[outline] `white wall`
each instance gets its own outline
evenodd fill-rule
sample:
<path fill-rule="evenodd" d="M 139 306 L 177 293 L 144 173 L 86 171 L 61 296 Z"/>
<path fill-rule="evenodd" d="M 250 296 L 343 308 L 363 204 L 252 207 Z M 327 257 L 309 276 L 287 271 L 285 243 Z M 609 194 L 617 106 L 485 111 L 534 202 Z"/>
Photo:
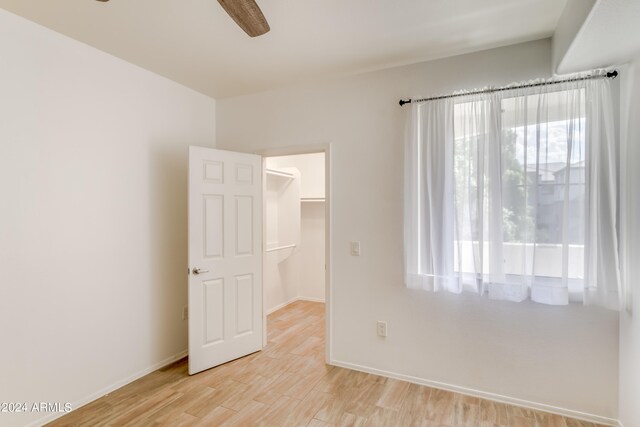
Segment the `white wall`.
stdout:
<path fill-rule="evenodd" d="M 553 37 L 552 44 L 552 61 L 553 71 L 560 73 L 567 71 L 558 69 L 563 66 L 562 61 L 565 57 L 573 42 L 592 9 L 596 0 L 567 0 L 565 7 L 556 27 Z"/>
<path fill-rule="evenodd" d="M 253 151 L 298 145 L 331 143 L 332 295 L 333 326 L 331 332 L 333 361 L 362 366 L 608 417 L 617 416 L 618 372 L 618 313 L 597 308 L 580 306 L 552 307 L 539 304 L 490 301 L 474 295 L 456 295 L 407 290 L 403 284 L 402 225 L 403 134 L 407 109 L 398 107 L 399 97 L 435 95 L 458 90 L 549 76 L 551 72 L 551 46 L 549 39 L 319 83 L 218 101 L 217 116 L 217 139 L 219 147 L 244 151 Z M 375 333 L 375 320 L 388 320 L 389 337 L 381 340 Z M 362 257 L 350 257 L 348 243 L 352 240 L 362 241 Z"/>
<path fill-rule="evenodd" d="M 640 96 L 640 56 L 620 73 L 621 85 L 621 97 L 622 171 L 629 185 L 623 191 L 625 205 L 622 220 L 623 228 L 622 233 L 623 239 L 622 244 L 626 247 L 627 255 L 623 262 L 625 266 L 623 276 L 631 294 L 631 312 L 625 311 L 620 312 L 620 384 L 619 397 L 620 401 L 619 414 L 620 419 L 626 427 L 640 426 L 640 354 L 640 265 L 638 261 L 640 257 L 640 194 L 636 185 L 640 182 L 640 169 L 638 165 L 640 160 Z"/>
<path fill-rule="evenodd" d="M 325 203 L 319 202 L 303 202 L 301 206 L 301 242 L 299 250 L 294 253 L 293 259 L 300 264 L 300 276 L 298 284 L 298 296 L 305 299 L 319 301 L 325 301 L 325 289 L 326 285 L 325 276 Z"/>
<path fill-rule="evenodd" d="M 301 223 L 300 194 L 301 175 L 299 170 L 295 168 L 276 168 L 268 158 L 266 164 L 267 169 L 278 169 L 282 172 L 292 175 L 292 179 L 267 173 L 266 180 L 265 209 L 265 222 L 266 250 L 263 261 L 263 281 L 264 307 L 267 314 L 280 308 L 297 297 L 298 288 L 299 264 L 290 261 L 292 253 L 300 246 L 301 236 Z"/>
<path fill-rule="evenodd" d="M 0 9 L 0 333 L 0 402 L 84 402 L 112 386 L 145 372 L 187 349 L 187 326 L 180 316 L 187 301 L 187 145 L 215 145 L 215 100 L 25 20 Z M 25 425 L 48 414 L 10 415 L 0 413 L 0 425 Z"/>
<path fill-rule="evenodd" d="M 264 267 L 263 283 L 264 301 L 264 307 L 265 313 L 269 314 L 279 309 L 298 298 L 298 279 L 300 276 L 300 265 L 295 262 L 291 262 L 291 255 L 295 249 L 288 249 L 281 251 L 265 252 L 263 261 Z"/>
<path fill-rule="evenodd" d="M 277 169 L 288 167 L 295 167 L 301 172 L 301 179 L 300 198 L 325 198 L 325 153 L 308 153 L 306 154 L 291 155 L 268 157 L 267 160 L 268 167 Z"/>

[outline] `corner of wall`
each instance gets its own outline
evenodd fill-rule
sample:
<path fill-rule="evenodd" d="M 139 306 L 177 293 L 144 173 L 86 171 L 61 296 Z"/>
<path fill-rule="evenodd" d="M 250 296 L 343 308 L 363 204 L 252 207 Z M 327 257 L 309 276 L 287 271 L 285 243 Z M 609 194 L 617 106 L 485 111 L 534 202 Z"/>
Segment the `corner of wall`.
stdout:
<path fill-rule="evenodd" d="M 552 74 L 560 74 L 568 71 L 563 66 L 563 61 L 586 20 L 595 4 L 595 0 L 568 0 L 564 10 L 556 26 L 555 32 L 552 37 Z"/>
<path fill-rule="evenodd" d="M 621 135 L 621 168 L 622 183 L 621 222 L 622 270 L 623 283 L 627 288 L 629 310 L 622 309 L 620 313 L 619 362 L 619 413 L 620 425 L 635 426 L 640 424 L 640 408 L 637 404 L 640 399 L 640 331 L 640 301 L 634 294 L 640 292 L 640 286 L 636 278 L 640 275 L 640 266 L 635 262 L 640 254 L 640 196 L 634 184 L 640 181 L 640 172 L 637 165 L 640 160 L 640 124 L 636 119 L 640 111 L 640 57 L 636 57 L 630 64 L 622 68 L 621 77 L 620 119 Z"/>

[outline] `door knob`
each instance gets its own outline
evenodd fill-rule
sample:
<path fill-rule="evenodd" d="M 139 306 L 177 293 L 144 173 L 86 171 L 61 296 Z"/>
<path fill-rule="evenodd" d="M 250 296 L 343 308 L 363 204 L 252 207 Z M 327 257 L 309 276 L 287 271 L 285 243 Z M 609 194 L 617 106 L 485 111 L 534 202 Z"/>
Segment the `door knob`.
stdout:
<path fill-rule="evenodd" d="M 210 271 L 208 270 L 203 270 L 199 268 L 195 268 L 192 270 L 194 275 L 197 275 L 207 273 Z"/>

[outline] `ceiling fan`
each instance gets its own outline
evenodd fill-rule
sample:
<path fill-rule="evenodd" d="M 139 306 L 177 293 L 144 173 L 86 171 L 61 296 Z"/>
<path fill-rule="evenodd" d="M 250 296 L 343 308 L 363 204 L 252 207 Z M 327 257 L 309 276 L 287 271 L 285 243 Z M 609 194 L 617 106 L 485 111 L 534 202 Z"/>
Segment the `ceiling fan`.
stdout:
<path fill-rule="evenodd" d="M 218 0 L 219 3 L 240 28 L 246 32 L 251 37 L 255 37 L 267 33 L 270 29 L 269 25 L 261 10 L 254 0 Z M 96 0 L 102 2 L 106 2 L 110 0 Z"/>
<path fill-rule="evenodd" d="M 269 25 L 261 10 L 254 0 L 217 0 L 231 18 L 235 21 L 237 25 L 245 31 L 250 37 L 254 37 L 262 35 L 268 32 L 270 29 Z"/>

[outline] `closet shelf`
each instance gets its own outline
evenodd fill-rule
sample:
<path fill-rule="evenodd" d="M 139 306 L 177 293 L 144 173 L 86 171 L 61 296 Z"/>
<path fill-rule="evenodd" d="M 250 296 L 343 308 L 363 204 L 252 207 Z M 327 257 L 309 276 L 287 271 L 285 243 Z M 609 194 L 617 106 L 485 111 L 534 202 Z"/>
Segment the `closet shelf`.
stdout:
<path fill-rule="evenodd" d="M 296 244 L 289 244 L 291 245 L 277 246 L 279 247 L 268 248 L 264 251 L 266 252 L 272 252 L 296 247 Z"/>
<path fill-rule="evenodd" d="M 289 173 L 271 169 L 266 169 L 266 173 L 269 175 L 270 175 L 292 179 L 295 177 L 294 175 Z"/>
<path fill-rule="evenodd" d="M 300 198 L 301 202 L 325 202 L 325 198 Z"/>

